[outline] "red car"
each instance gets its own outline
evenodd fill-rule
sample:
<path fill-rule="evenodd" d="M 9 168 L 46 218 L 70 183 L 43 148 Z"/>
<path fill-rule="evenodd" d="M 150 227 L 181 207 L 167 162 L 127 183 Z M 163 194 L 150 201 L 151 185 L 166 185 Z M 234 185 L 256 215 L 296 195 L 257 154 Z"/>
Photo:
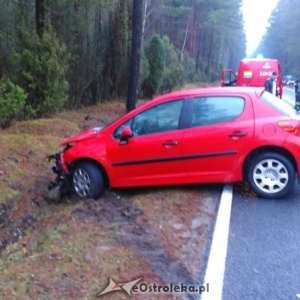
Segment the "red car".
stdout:
<path fill-rule="evenodd" d="M 50 156 L 56 159 L 56 166 L 52 169 L 57 175 L 55 186 L 62 190 L 70 187 L 76 195 L 82 198 L 99 198 L 103 192 L 106 185 L 113 187 L 151 186 L 208 183 L 225 183 L 246 181 L 255 193 L 261 197 L 270 198 L 282 197 L 290 192 L 299 176 L 300 156 L 300 117 L 295 109 L 285 102 L 260 88 L 248 87 L 216 87 L 180 91 L 160 96 L 129 113 L 105 128 L 95 128 L 70 138 L 61 143 L 64 148 L 63 152 Z"/>

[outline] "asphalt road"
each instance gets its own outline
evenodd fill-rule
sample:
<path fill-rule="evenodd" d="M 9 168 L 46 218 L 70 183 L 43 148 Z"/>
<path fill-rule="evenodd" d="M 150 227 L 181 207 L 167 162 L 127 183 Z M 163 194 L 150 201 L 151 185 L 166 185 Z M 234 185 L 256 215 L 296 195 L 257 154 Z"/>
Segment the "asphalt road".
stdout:
<path fill-rule="evenodd" d="M 283 90 L 283 96 L 282 98 L 287 101 L 293 104 L 294 106 L 295 102 L 295 89 L 293 88 L 284 87 Z"/>
<path fill-rule="evenodd" d="M 300 186 L 296 183 L 292 193 L 284 199 L 276 200 L 269 200 L 258 198 L 248 189 L 246 184 L 238 184 L 234 186 L 226 263 L 224 276 L 222 300 L 240 300 L 244 299 L 251 300 L 300 299 Z M 285 89 L 284 96 L 294 101 L 294 91 L 291 89 Z"/>
<path fill-rule="evenodd" d="M 300 299 L 300 201 L 299 197 L 300 193 L 300 189 L 299 185 L 295 185 L 293 192 L 286 199 L 276 200 L 268 200 L 258 198 L 248 190 L 245 184 L 235 185 L 233 197 L 226 264 L 223 289 L 223 300 L 244 299 L 250 300 L 279 299 Z"/>

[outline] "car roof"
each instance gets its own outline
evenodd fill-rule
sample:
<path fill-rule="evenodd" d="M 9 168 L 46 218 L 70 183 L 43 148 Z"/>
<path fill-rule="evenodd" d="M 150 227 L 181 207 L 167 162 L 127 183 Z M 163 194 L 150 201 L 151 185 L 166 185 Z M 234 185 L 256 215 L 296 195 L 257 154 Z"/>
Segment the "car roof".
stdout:
<path fill-rule="evenodd" d="M 177 91 L 162 95 L 155 97 L 151 102 L 155 101 L 156 102 L 164 102 L 165 100 L 169 100 L 182 98 L 186 98 L 198 95 L 221 95 L 223 96 L 244 93 L 248 94 L 249 93 L 255 93 L 256 95 L 260 95 L 263 93 L 264 89 L 263 87 L 245 87 L 241 86 L 237 87 L 238 86 L 228 87 L 222 87 L 218 86 L 220 87 L 206 87 L 191 89 Z"/>

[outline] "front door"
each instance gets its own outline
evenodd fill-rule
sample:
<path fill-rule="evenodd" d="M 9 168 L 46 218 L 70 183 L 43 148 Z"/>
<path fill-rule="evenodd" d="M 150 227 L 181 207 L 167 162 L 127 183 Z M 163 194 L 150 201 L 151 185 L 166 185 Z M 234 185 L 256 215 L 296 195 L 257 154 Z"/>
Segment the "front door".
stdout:
<path fill-rule="evenodd" d="M 176 100 L 155 106 L 144 111 L 135 116 L 119 127 L 115 132 L 107 148 L 107 156 L 110 163 L 111 175 L 110 181 L 113 186 L 135 186 L 152 185 L 173 184 L 181 181 L 185 174 L 182 158 L 182 130 L 178 130 L 183 106 L 183 100 Z M 128 139 L 127 143 L 120 143 L 119 137 L 120 133 L 125 126 L 130 126 L 133 136 Z"/>

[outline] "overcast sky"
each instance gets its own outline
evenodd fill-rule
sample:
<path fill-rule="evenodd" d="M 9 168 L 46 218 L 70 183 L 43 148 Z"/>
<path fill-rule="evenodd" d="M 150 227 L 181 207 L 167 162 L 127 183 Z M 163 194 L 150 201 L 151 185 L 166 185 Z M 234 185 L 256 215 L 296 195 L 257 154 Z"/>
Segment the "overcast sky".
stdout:
<path fill-rule="evenodd" d="M 251 55 L 251 54 L 258 46 L 261 39 L 265 32 L 269 17 L 272 11 L 276 6 L 279 0 L 243 0 L 243 5 L 242 10 L 243 8 L 244 19 L 245 23 L 244 23 L 247 42 L 247 55 Z"/>

